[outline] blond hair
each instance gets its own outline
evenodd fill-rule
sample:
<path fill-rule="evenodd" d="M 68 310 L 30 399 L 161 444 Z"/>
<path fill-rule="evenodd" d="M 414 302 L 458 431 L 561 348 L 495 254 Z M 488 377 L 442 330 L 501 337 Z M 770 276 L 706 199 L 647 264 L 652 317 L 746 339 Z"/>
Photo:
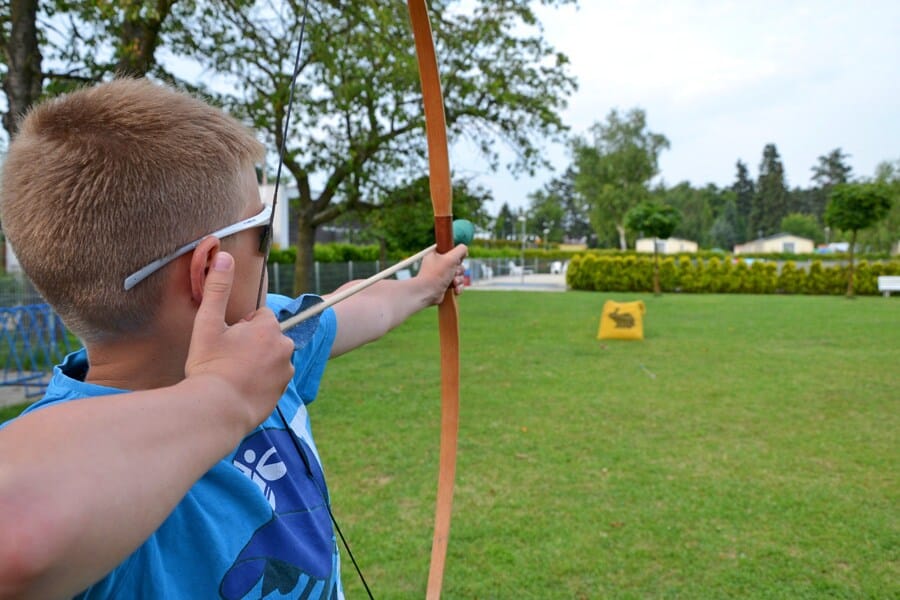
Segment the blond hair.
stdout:
<path fill-rule="evenodd" d="M 152 320 L 166 278 L 154 275 L 126 293 L 122 281 L 133 271 L 181 246 L 237 219 L 245 206 L 239 184 L 242 170 L 261 160 L 264 150 L 251 131 L 226 114 L 191 96 L 143 79 L 120 79 L 59 97 L 33 108 L 22 122 L 19 133 L 10 146 L 3 170 L 0 206 L 3 228 L 25 272 L 73 332 L 89 342 L 138 331 Z"/>

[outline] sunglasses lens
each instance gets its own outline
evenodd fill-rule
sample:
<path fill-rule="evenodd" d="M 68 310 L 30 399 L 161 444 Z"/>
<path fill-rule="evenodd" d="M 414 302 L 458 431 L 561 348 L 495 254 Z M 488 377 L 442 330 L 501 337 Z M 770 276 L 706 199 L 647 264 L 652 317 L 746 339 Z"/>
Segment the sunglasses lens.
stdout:
<path fill-rule="evenodd" d="M 261 254 L 268 255 L 271 245 L 272 240 L 271 231 L 271 227 L 267 225 L 262 227 L 261 226 L 260 239 L 259 250 Z"/>

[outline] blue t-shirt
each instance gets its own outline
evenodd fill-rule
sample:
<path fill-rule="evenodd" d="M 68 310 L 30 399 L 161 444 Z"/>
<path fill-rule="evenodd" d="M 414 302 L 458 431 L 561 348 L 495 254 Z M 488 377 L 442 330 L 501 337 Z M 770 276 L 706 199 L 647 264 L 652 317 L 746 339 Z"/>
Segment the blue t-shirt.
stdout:
<path fill-rule="evenodd" d="M 278 405 L 289 429 L 277 411 L 241 441 L 237 448 L 206 473 L 193 487 L 149 539 L 105 577 L 76 598 L 151 598 L 156 599 L 343 598 L 338 550 L 327 505 L 328 494 L 306 407 L 315 398 L 336 333 L 336 317 L 330 308 L 321 315 L 311 341 L 293 354 L 295 373 Z M 86 352 L 82 350 L 68 356 L 61 366 L 56 367 L 45 397 L 28 409 L 35 410 L 57 403 L 124 391 L 83 382 L 88 366 Z M 290 302 L 290 298 L 269 295 L 266 304 L 276 312 Z"/>

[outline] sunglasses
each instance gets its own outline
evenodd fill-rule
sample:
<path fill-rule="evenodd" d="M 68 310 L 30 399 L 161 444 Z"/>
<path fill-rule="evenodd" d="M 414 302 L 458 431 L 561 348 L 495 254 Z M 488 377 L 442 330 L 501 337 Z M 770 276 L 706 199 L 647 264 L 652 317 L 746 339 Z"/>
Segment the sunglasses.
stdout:
<path fill-rule="evenodd" d="M 258 227 L 261 228 L 259 246 L 260 254 L 268 255 L 272 240 L 270 223 L 272 212 L 272 207 L 265 204 L 260 213 L 210 233 L 190 243 L 180 247 L 171 253 L 146 265 L 124 279 L 124 289 L 129 290 L 155 272 L 181 256 L 195 249 L 203 239 L 211 236 L 220 239 L 233 235 L 242 231 Z"/>

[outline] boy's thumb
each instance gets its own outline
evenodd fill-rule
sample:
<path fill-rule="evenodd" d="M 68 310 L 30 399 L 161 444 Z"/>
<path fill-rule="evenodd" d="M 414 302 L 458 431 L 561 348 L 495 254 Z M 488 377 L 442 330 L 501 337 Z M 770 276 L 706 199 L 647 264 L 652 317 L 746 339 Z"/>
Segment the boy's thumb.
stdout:
<path fill-rule="evenodd" d="M 210 268 L 207 273 L 205 280 L 202 300 L 197 315 L 198 319 L 209 319 L 219 323 L 224 322 L 226 309 L 232 286 L 234 273 L 234 258 L 226 252 L 220 251 L 215 254 Z"/>

